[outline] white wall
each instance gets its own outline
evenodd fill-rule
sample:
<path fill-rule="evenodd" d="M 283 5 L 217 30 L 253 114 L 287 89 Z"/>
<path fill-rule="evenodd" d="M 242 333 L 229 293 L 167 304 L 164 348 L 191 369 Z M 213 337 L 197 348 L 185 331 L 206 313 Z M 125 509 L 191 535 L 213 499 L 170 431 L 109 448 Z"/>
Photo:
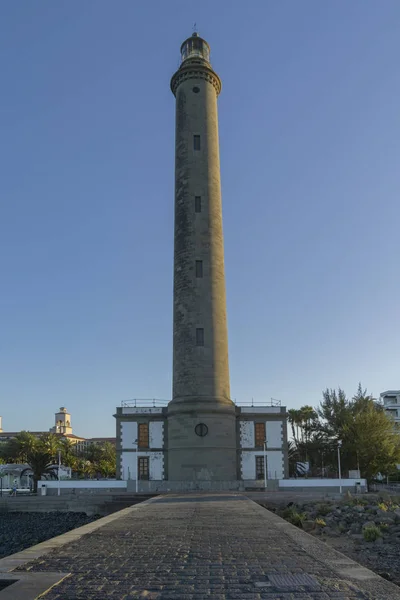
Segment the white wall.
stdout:
<path fill-rule="evenodd" d="M 266 421 L 265 423 L 267 444 L 267 448 L 282 448 L 283 442 L 283 425 L 282 421 L 271 420 L 273 421 Z M 255 444 L 255 426 L 254 421 L 240 421 L 240 444 L 242 448 L 254 448 Z"/>
<path fill-rule="evenodd" d="M 267 451 L 267 459 L 268 479 L 279 479 L 283 478 L 284 474 L 283 465 L 283 451 Z"/>
<path fill-rule="evenodd" d="M 283 427 L 281 421 L 266 421 L 266 430 L 267 448 L 282 448 L 283 438 Z"/>
<path fill-rule="evenodd" d="M 320 479 L 303 478 L 299 479 L 282 479 L 279 483 L 280 488 L 293 488 L 300 487 L 298 488 L 311 487 L 339 487 L 340 483 L 340 479 Z M 366 479 L 341 479 L 342 486 L 349 487 L 355 487 L 356 483 L 360 483 L 361 488 L 362 487 L 366 486 Z"/>
<path fill-rule="evenodd" d="M 243 480 L 254 480 L 256 476 L 255 465 L 255 456 L 264 454 L 261 452 L 255 452 L 247 451 L 242 453 L 241 460 L 241 475 Z"/>
<path fill-rule="evenodd" d="M 137 440 L 138 430 L 137 423 L 133 421 L 121 421 L 121 445 L 123 449 L 135 449 L 136 445 L 135 440 Z"/>
<path fill-rule="evenodd" d="M 91 488 L 95 489 L 110 488 L 126 488 L 127 486 L 126 481 L 116 480 L 63 480 L 59 482 L 54 480 L 52 481 L 38 481 L 38 486 L 39 490 L 42 486 L 46 486 L 47 488 L 58 489 L 58 485 L 61 489 L 76 488 Z"/>
<path fill-rule="evenodd" d="M 163 433 L 164 423 L 161 421 L 150 421 L 149 428 L 149 444 L 150 448 L 164 448 L 164 437 Z"/>
<path fill-rule="evenodd" d="M 123 480 L 132 479 L 136 479 L 136 470 L 139 457 L 149 457 L 149 474 L 150 480 L 164 480 L 164 461 L 163 452 L 143 452 L 139 451 L 138 453 L 134 452 L 121 452 L 121 477 Z"/>
<path fill-rule="evenodd" d="M 150 456 L 150 480 L 164 480 L 164 457 L 162 452 L 152 452 Z"/>
<path fill-rule="evenodd" d="M 255 443 L 254 422 L 252 421 L 240 421 L 240 444 L 242 448 L 254 448 Z"/>
<path fill-rule="evenodd" d="M 264 451 L 243 451 L 241 458 L 241 474 L 243 480 L 255 480 L 256 476 L 256 456 L 264 456 Z M 267 479 L 279 479 L 284 477 L 283 469 L 283 451 L 266 451 L 267 461 Z"/>

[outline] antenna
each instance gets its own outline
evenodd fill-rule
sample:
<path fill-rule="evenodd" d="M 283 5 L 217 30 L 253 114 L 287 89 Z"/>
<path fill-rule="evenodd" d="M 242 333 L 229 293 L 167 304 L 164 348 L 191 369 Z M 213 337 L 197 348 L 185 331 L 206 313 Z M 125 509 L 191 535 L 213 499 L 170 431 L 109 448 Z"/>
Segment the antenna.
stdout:
<path fill-rule="evenodd" d="M 193 27 L 193 33 L 197 33 L 197 26 L 196 22 L 194 22 Z"/>

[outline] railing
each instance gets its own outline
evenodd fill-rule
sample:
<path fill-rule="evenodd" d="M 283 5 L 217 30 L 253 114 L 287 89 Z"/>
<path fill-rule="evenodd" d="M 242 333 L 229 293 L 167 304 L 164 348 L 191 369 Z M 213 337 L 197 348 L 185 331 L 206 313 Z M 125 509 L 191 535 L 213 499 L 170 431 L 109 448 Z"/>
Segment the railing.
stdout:
<path fill-rule="evenodd" d="M 133 400 L 121 401 L 121 406 L 129 408 L 144 407 L 166 407 L 169 401 L 160 399 L 131 399 Z"/>
<path fill-rule="evenodd" d="M 251 402 L 243 401 L 238 401 L 234 400 L 234 403 L 238 406 L 244 406 L 259 407 L 266 406 L 275 407 L 279 407 L 281 406 L 281 402 L 282 401 L 271 398 L 270 400 L 262 401 L 255 401 L 251 398 Z"/>
<path fill-rule="evenodd" d="M 166 407 L 169 401 L 162 399 L 133 399 L 131 400 L 125 400 L 121 401 L 121 406 L 129 408 L 144 407 Z M 260 407 L 264 406 L 279 407 L 281 406 L 281 401 L 271 398 L 270 400 L 264 401 L 254 401 L 252 398 L 250 402 L 244 401 L 237 401 L 235 398 L 233 401 L 237 406 L 241 406 Z"/>

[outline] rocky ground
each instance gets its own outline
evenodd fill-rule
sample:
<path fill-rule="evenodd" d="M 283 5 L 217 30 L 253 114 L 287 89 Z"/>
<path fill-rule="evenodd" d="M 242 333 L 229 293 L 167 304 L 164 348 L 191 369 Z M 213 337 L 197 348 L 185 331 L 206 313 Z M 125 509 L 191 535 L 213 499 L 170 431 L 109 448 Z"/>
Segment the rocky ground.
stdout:
<path fill-rule="evenodd" d="M 341 501 L 332 502 L 328 500 L 298 504 L 288 503 L 284 506 L 270 505 L 264 505 L 270 510 L 278 514 L 290 522 L 322 540 L 337 550 L 389 580 L 400 586 L 400 499 L 387 496 L 382 497 L 366 495 L 361 497 L 348 495 Z"/>
<path fill-rule="evenodd" d="M 88 516 L 84 513 L 66 513 L 62 512 L 42 513 L 16 513 L 0 513 L 0 558 L 10 555 L 61 534 L 96 520 L 98 516 Z"/>

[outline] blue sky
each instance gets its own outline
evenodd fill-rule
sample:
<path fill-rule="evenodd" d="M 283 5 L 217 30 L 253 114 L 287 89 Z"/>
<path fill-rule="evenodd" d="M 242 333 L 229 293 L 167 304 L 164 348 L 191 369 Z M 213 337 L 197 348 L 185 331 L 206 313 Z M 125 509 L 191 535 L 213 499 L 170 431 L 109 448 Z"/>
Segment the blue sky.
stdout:
<path fill-rule="evenodd" d="M 180 43 L 192 32 L 193 22 L 211 45 L 212 63 L 224 82 L 219 104 L 231 382 L 232 397 L 239 401 L 279 399 L 290 408 L 320 402 L 322 388 L 342 386 L 351 396 L 360 380 L 373 393 L 400 387 L 399 332 L 400 108 L 400 3 L 396 0 L 274 1 L 177 1 L 91 0 L 67 2 L 3 0 L 0 4 L 0 69 L 2 81 L 0 107 L 0 412 L 5 430 L 50 428 L 57 408 L 65 404 L 71 413 L 74 432 L 80 435 L 114 435 L 114 408 L 128 398 L 170 398 L 172 382 L 172 285 L 174 162 L 174 101 L 168 83 L 178 65 Z"/>

